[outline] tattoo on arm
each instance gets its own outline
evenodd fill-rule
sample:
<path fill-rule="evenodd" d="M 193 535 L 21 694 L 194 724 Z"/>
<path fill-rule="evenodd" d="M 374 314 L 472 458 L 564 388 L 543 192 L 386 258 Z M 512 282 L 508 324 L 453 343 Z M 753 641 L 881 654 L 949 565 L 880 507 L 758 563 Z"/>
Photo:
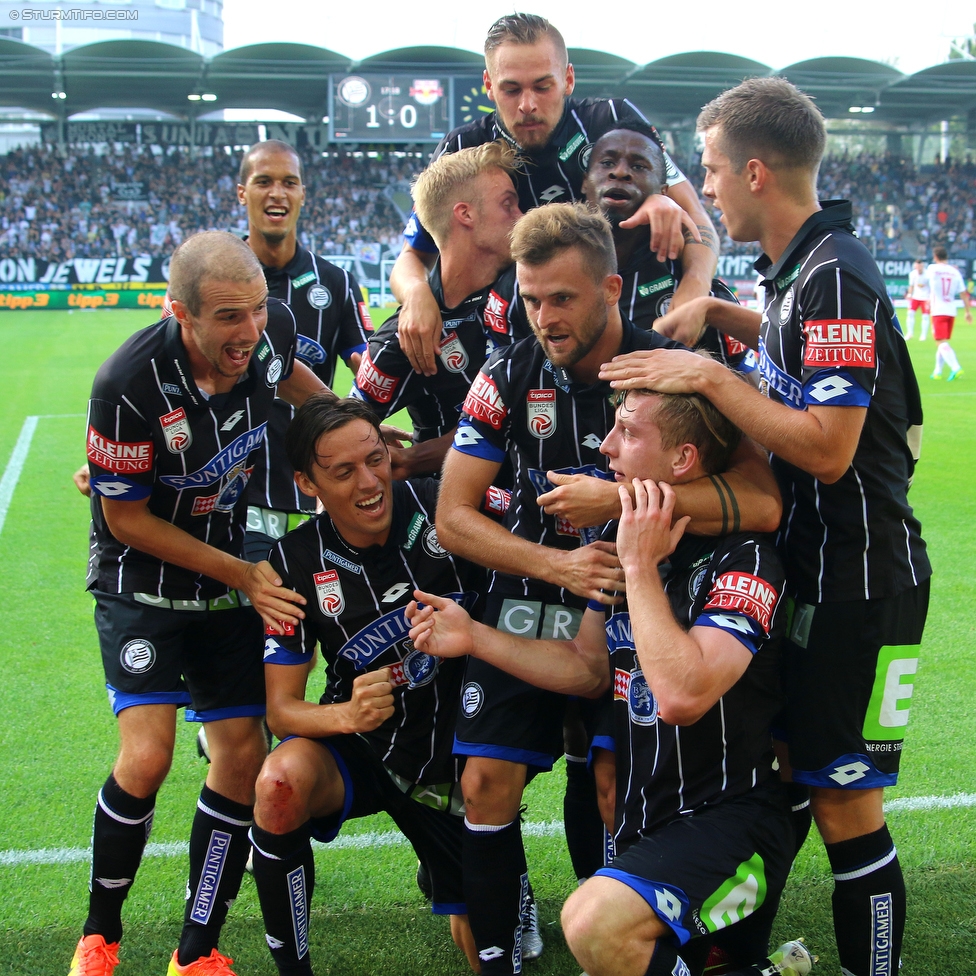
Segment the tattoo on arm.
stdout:
<path fill-rule="evenodd" d="M 709 476 L 718 494 L 722 505 L 723 519 L 721 535 L 739 533 L 741 524 L 740 511 L 735 494 L 723 476 L 718 475 Z M 731 528 L 729 524 L 729 515 L 730 511 L 732 518 Z"/>
<path fill-rule="evenodd" d="M 717 236 L 711 226 L 706 224 L 696 224 L 701 238 L 701 244 L 709 248 L 718 255 L 720 248 L 720 243 Z"/>

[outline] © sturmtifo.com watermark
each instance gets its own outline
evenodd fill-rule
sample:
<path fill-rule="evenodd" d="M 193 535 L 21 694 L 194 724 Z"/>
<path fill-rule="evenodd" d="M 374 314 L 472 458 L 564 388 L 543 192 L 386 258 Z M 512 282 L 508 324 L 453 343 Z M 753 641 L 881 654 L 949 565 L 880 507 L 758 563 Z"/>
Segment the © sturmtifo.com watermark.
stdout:
<path fill-rule="evenodd" d="M 8 16 L 11 21 L 134 21 L 139 20 L 139 11 L 134 9 L 57 8 L 49 9 L 29 7 L 25 7 L 21 9 L 11 9 Z"/>

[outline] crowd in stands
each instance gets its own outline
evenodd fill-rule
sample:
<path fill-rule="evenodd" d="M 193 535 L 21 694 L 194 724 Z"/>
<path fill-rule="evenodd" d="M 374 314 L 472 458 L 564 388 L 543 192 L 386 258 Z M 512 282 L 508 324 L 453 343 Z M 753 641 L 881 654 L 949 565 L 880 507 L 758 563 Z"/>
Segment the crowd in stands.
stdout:
<path fill-rule="evenodd" d="M 917 168 L 911 161 L 892 155 L 862 155 L 826 156 L 820 170 L 818 188 L 821 199 L 847 199 L 852 201 L 857 232 L 877 257 L 910 255 L 930 258 L 933 246 L 943 244 L 951 254 L 976 254 L 976 162 L 971 158 Z M 755 254 L 756 245 L 731 242 L 719 224 L 723 238 L 722 253 Z M 701 177 L 697 177 L 697 186 L 701 189 Z"/>
<path fill-rule="evenodd" d="M 190 232 L 216 228 L 243 232 L 247 224 L 235 191 L 240 154 L 208 149 L 199 151 L 128 146 L 119 154 L 98 154 L 90 148 L 71 147 L 65 157 L 51 147 L 35 146 L 0 156 L 0 255 L 55 260 L 115 254 L 165 256 Z M 918 168 L 910 161 L 891 156 L 828 156 L 820 172 L 820 197 L 852 199 L 858 232 L 877 256 L 926 254 L 940 242 L 954 253 L 976 252 L 976 164 L 971 160 Z M 323 254 L 358 253 L 362 246 L 379 244 L 381 251 L 399 252 L 403 219 L 386 192 L 390 184 L 405 184 L 420 170 L 424 161 L 416 156 L 389 153 L 371 157 L 359 153 L 303 151 L 307 197 L 299 232 L 303 243 Z M 755 245 L 731 243 L 723 234 L 723 253 L 755 253 Z M 702 176 L 692 174 L 700 190 Z"/>
<path fill-rule="evenodd" d="M 70 148 L 65 157 L 50 147 L 36 146 L 0 156 L 0 255 L 55 260 L 123 254 L 165 256 L 185 237 L 196 230 L 221 229 L 242 232 L 247 228 L 244 208 L 237 203 L 236 190 L 240 153 L 204 150 L 194 153 L 181 149 L 154 151 L 148 147 L 128 146 L 119 154 L 96 154 L 92 149 Z M 388 154 L 378 159 L 360 155 L 303 151 L 307 196 L 299 231 L 303 243 L 324 254 L 354 253 L 363 244 L 377 244 L 399 251 L 404 220 L 383 191 L 390 184 L 409 180 L 422 167 L 423 159 Z"/>

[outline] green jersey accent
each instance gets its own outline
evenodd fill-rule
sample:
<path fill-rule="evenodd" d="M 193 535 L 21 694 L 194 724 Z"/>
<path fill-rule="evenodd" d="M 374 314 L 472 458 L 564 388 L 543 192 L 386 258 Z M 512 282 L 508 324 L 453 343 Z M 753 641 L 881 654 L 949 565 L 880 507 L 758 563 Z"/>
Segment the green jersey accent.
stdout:
<path fill-rule="evenodd" d="M 709 932 L 715 932 L 741 921 L 753 913 L 764 903 L 767 891 L 764 861 L 758 853 L 750 859 L 741 863 L 737 868 L 736 875 L 729 879 L 704 901 L 700 913 L 700 919 Z"/>

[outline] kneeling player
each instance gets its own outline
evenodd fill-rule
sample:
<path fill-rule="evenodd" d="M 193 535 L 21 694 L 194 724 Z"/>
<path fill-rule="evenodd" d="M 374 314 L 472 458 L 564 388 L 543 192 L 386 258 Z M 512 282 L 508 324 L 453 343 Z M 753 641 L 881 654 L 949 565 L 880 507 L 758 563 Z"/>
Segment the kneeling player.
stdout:
<path fill-rule="evenodd" d="M 284 443 L 301 491 L 319 498 L 327 511 L 284 537 L 270 555 L 277 572 L 308 600 L 308 616 L 296 626 L 267 634 L 265 655 L 269 726 L 283 741 L 265 763 L 258 781 L 253 838 L 255 875 L 270 949 L 281 974 L 312 974 L 308 951 L 309 908 L 315 880 L 310 837 L 329 842 L 346 820 L 386 810 L 411 842 L 430 874 L 434 913 L 452 915 L 452 935 L 477 967 L 463 904 L 460 865 L 461 824 L 457 761 L 450 754 L 464 662 L 442 662 L 412 648 L 404 608 L 417 585 L 470 607 L 476 602 L 481 573 L 440 548 L 433 525 L 436 481 L 393 481 L 389 452 L 371 408 L 353 399 L 335 403 L 316 396 L 295 416 Z M 328 668 L 326 689 L 318 705 L 305 700 L 308 665 L 318 641 Z"/>
<path fill-rule="evenodd" d="M 618 481 L 635 487 L 635 500 L 620 486 L 621 516 L 616 540 L 630 608 L 590 603 L 574 641 L 531 641 L 474 623 L 449 600 L 419 592 L 426 609 L 409 608 L 415 646 L 438 656 L 473 654 L 537 686 L 594 697 L 612 685 L 616 758 L 615 859 L 571 895 L 563 910 L 564 931 L 571 949 L 589 974 L 680 974 L 702 965 L 715 934 L 735 922 L 743 927 L 733 964 L 741 966 L 766 956 L 770 926 L 794 853 L 788 800 L 773 772 L 769 723 L 781 705 L 778 678 L 783 570 L 769 537 L 745 533 L 716 538 L 683 536 L 687 517 L 671 528 L 675 485 L 724 469 L 740 433 L 701 396 L 669 396 L 631 392 L 618 406 L 614 427 L 601 446 Z M 801 944 L 781 949 L 779 972 L 807 973 L 811 960 Z"/>

